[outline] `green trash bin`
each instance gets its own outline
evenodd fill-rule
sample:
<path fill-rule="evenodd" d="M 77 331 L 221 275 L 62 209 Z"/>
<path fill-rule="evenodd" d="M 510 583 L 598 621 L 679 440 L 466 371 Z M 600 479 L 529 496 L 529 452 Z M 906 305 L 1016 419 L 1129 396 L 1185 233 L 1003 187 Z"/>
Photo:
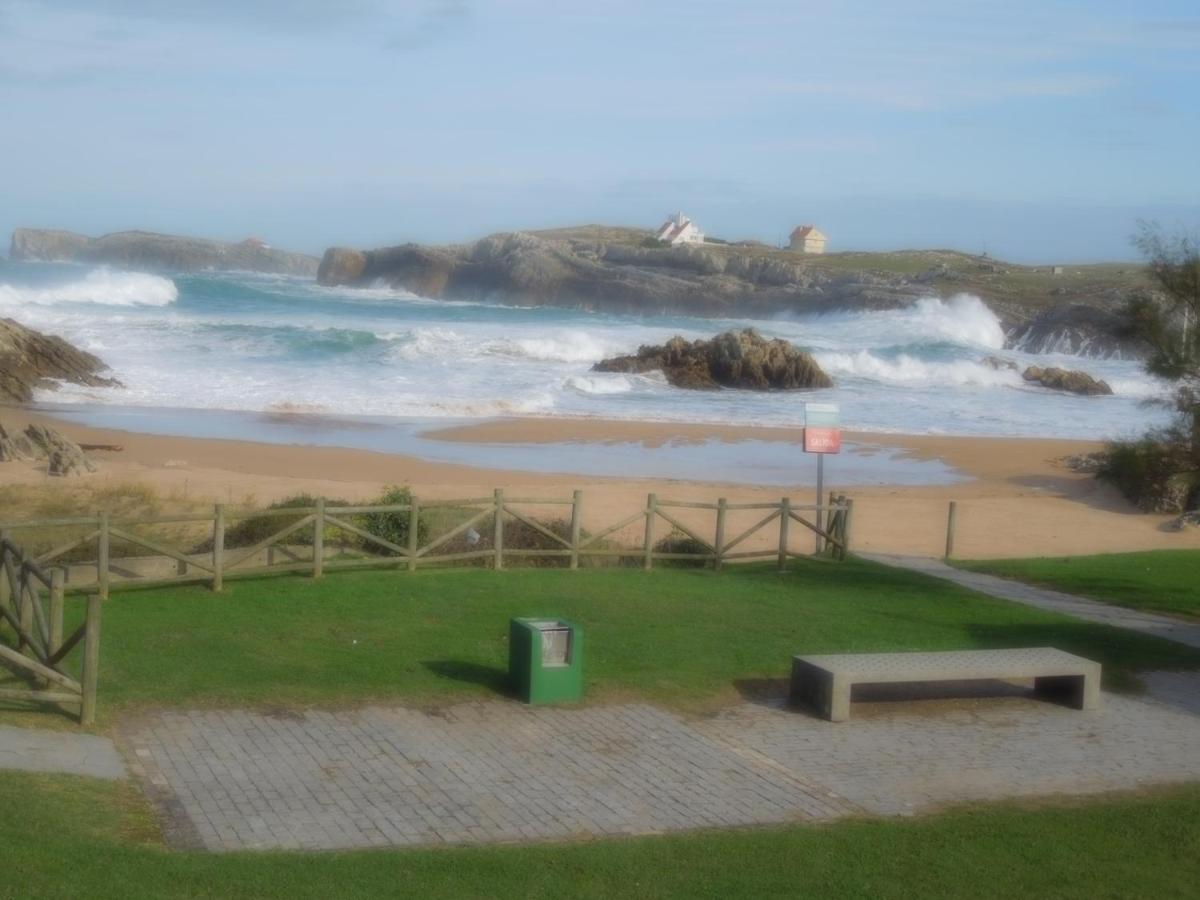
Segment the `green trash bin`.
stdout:
<path fill-rule="evenodd" d="M 510 623 L 509 673 L 513 686 L 519 698 L 530 704 L 545 704 L 568 701 L 579 701 L 582 697 L 583 632 L 579 627 L 563 619 L 531 618 L 513 618 Z"/>

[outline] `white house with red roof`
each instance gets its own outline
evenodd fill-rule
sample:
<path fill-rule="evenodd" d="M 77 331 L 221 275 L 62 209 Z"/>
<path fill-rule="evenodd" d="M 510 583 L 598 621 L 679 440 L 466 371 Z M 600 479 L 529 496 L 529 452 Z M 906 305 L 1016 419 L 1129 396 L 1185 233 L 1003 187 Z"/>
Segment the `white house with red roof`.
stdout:
<path fill-rule="evenodd" d="M 796 227 L 791 234 L 789 247 L 792 251 L 810 254 L 821 254 L 825 253 L 827 239 L 825 235 L 813 225 L 809 224 Z"/>
<path fill-rule="evenodd" d="M 673 246 L 688 243 L 704 243 L 704 233 L 698 229 L 692 221 L 680 211 L 669 218 L 660 228 L 656 234 L 657 240 L 667 243 Z"/>

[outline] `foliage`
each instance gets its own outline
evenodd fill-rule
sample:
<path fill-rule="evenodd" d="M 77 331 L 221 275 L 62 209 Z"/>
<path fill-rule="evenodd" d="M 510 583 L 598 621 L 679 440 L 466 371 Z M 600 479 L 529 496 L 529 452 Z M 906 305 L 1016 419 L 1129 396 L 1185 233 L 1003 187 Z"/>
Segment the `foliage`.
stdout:
<path fill-rule="evenodd" d="M 310 513 L 298 513 L 294 515 L 252 515 L 234 522 L 227 526 L 225 534 L 225 548 L 251 547 L 298 522 Z M 316 506 L 318 497 L 305 493 L 300 493 L 269 504 L 268 510 L 287 509 L 310 509 Z M 285 539 L 287 543 L 298 545 L 312 545 L 315 528 L 310 525 L 300 529 Z M 211 535 L 190 551 L 196 554 L 212 552 L 213 543 Z M 327 527 L 324 534 L 327 539 L 343 543 L 340 531 Z M 326 506 L 346 505 L 347 501 L 340 498 L 326 499 Z"/>
<path fill-rule="evenodd" d="M 408 544 L 410 525 L 410 514 L 407 510 L 397 512 L 377 512 L 362 514 L 359 524 L 363 529 L 402 547 Z M 406 487 L 393 485 L 386 488 L 380 497 L 376 499 L 372 505 L 384 506 L 389 505 L 412 505 L 413 497 L 411 490 Z M 419 544 L 424 544 L 427 538 L 428 528 L 427 517 L 419 514 L 417 529 L 417 539 Z M 368 544 L 367 548 L 376 553 L 393 554 L 378 544 Z"/>
<path fill-rule="evenodd" d="M 1149 272 L 1157 288 L 1157 292 L 1137 294 L 1127 306 L 1127 318 L 1132 332 L 1148 343 L 1152 350 L 1145 364 L 1148 372 L 1176 383 L 1173 403 L 1182 425 L 1171 436 L 1188 456 L 1190 469 L 1200 469 L 1200 245 L 1196 237 L 1186 234 L 1166 236 L 1158 226 L 1143 223 L 1135 242 L 1147 259 Z"/>
<path fill-rule="evenodd" d="M 714 551 L 709 545 L 690 536 L 675 527 L 671 533 L 659 540 L 653 547 L 655 553 L 676 553 L 693 554 L 698 556 L 710 554 Z M 688 559 L 662 560 L 659 564 L 666 566 L 671 566 L 689 568 L 703 568 L 712 564 L 706 559 Z"/>
<path fill-rule="evenodd" d="M 1182 512 L 1191 498 L 1190 479 L 1187 474 L 1190 463 L 1185 444 L 1178 435 L 1178 429 L 1165 429 L 1152 432 L 1137 440 L 1111 442 L 1106 449 L 1097 476 L 1115 484 L 1123 494 L 1148 512 Z"/>

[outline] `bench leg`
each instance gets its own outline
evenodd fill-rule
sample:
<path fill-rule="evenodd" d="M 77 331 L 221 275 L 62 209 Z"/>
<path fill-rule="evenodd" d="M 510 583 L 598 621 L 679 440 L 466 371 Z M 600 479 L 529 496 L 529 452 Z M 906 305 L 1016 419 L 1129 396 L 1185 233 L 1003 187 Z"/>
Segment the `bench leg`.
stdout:
<path fill-rule="evenodd" d="M 845 678 L 840 678 L 825 670 L 794 659 L 791 682 L 790 703 L 807 706 L 829 721 L 835 722 L 846 721 L 849 717 L 850 693 L 850 683 Z"/>
<path fill-rule="evenodd" d="M 1080 710 L 1091 710 L 1099 708 L 1100 701 L 1099 674 L 1089 675 L 1051 676 L 1038 677 L 1034 679 L 1035 693 L 1061 700 Z"/>

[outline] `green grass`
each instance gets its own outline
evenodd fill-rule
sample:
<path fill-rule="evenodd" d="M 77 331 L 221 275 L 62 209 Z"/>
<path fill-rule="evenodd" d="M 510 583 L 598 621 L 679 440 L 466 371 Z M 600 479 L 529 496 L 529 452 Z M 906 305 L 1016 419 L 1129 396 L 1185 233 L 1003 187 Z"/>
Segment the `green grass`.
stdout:
<path fill-rule="evenodd" d="M 1054 645 L 1103 662 L 1108 687 L 1128 687 L 1139 669 L 1200 668 L 1199 650 L 974 594 L 940 581 L 858 560 L 844 562 L 800 561 L 782 576 L 767 566 L 733 566 L 719 574 L 693 570 L 447 570 L 416 573 L 372 571 L 330 573 L 321 581 L 295 575 L 228 582 L 220 595 L 198 585 L 116 592 L 103 610 L 100 698 L 101 724 L 131 706 L 329 705 L 377 700 L 432 701 L 503 692 L 506 681 L 508 619 L 515 615 L 566 616 L 587 630 L 586 680 L 589 700 L 638 698 L 696 710 L 739 699 L 738 690 L 760 688 L 762 679 L 784 679 L 792 655 L 799 652 L 856 652 Z M 68 599 L 68 619 L 79 621 L 81 600 Z"/>
<path fill-rule="evenodd" d="M 1166 550 L 1090 556 L 955 562 L 962 568 L 1014 579 L 1128 607 L 1161 612 L 1200 619 L 1200 550 Z"/>
<path fill-rule="evenodd" d="M 185 897 L 262 898 L 415 897 L 424 898 L 519 897 L 757 898 L 778 897 L 862 898 L 1019 897 L 1092 898 L 1193 896 L 1200 879 L 1200 787 L 1049 806 L 994 805 L 908 820 L 854 820 L 834 824 L 563 844 L 302 854 L 273 852 L 210 854 L 166 851 L 158 841 L 149 809 L 129 783 L 0 771 L 0 898 L 124 898 Z"/>

